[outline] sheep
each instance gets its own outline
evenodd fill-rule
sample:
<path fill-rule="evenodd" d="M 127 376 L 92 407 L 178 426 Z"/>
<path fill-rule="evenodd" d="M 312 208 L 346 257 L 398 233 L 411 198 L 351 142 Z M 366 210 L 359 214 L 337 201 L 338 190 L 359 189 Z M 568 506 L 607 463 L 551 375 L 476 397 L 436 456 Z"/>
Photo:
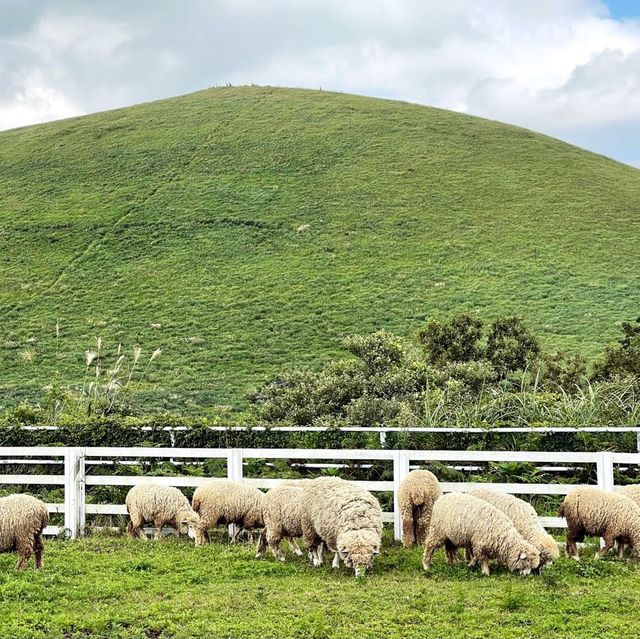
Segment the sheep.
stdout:
<path fill-rule="evenodd" d="M 146 523 L 151 523 L 156 527 L 155 540 L 161 539 L 163 526 L 168 525 L 176 529 L 179 534 L 187 534 L 191 539 L 196 539 L 201 535 L 200 528 L 200 518 L 191 507 L 188 500 L 181 491 L 174 487 L 154 484 L 140 484 L 131 488 L 126 497 L 125 502 L 130 518 L 126 533 L 133 538 L 147 539 L 142 526 Z"/>
<path fill-rule="evenodd" d="M 382 527 L 382 512 L 378 500 L 365 490 L 339 478 L 333 477 L 316 478 L 303 488 L 302 503 L 302 526 L 303 538 L 309 550 L 309 556 L 314 566 L 322 565 L 324 543 L 335 554 L 332 566 L 338 568 L 341 558 L 345 565 L 354 569 L 356 577 L 362 576 L 380 550 Z"/>
<path fill-rule="evenodd" d="M 44 545 L 42 533 L 49 522 L 49 516 L 46 505 L 40 499 L 24 494 L 16 494 L 0 498 L 0 552 L 8 552 L 17 551 L 19 558 L 16 566 L 16 570 L 24 570 L 31 555 L 35 553 L 35 568 L 40 570 L 43 566 Z"/>
<path fill-rule="evenodd" d="M 511 571 L 517 571 L 526 576 L 540 565 L 540 553 L 535 547 L 524 539 L 507 516 L 489 503 L 467 494 L 451 493 L 442 497 L 435 502 L 423 557 L 423 569 L 429 570 L 433 553 L 437 548 L 444 546 L 449 564 L 454 561 L 457 548 L 465 547 L 472 556 L 471 566 L 480 563 L 482 574 L 489 575 L 489 560 L 494 559 L 503 564 Z"/>
<path fill-rule="evenodd" d="M 414 470 L 409 473 L 400 484 L 398 491 L 398 502 L 402 525 L 402 542 L 405 547 L 411 546 L 414 542 L 422 546 L 426 540 L 434 502 L 443 494 L 436 475 L 426 470 Z"/>
<path fill-rule="evenodd" d="M 200 515 L 201 521 L 202 537 L 195 542 L 197 546 L 209 541 L 208 529 L 221 525 L 235 524 L 237 528 L 230 543 L 236 543 L 243 529 L 251 531 L 262 528 L 264 524 L 262 511 L 265 494 L 256 488 L 240 483 L 228 480 L 219 480 L 199 487 L 195 490 L 192 501 L 193 510 Z"/>
<path fill-rule="evenodd" d="M 540 553 L 540 569 L 558 559 L 560 554 L 557 543 L 549 533 L 541 526 L 535 509 L 528 503 L 512 495 L 487 489 L 475 489 L 468 494 L 491 504 L 509 517 L 522 537 L 536 547 Z"/>
<path fill-rule="evenodd" d="M 640 484 L 632 484 L 617 488 L 617 494 L 621 494 L 626 496 L 630 498 L 634 501 L 640 506 Z"/>
<path fill-rule="evenodd" d="M 285 481 L 275 488 L 268 491 L 263 499 L 263 516 L 264 526 L 259 539 L 256 555 L 257 558 L 264 556 L 267 545 L 276 559 L 285 562 L 285 557 L 280 548 L 280 541 L 286 537 L 292 550 L 298 556 L 303 555 L 294 538 L 302 536 L 302 500 L 303 490 L 302 485 L 298 485 L 294 482 Z"/>
<path fill-rule="evenodd" d="M 586 535 L 603 537 L 605 544 L 595 555 L 596 560 L 602 557 L 617 543 L 620 557 L 626 545 L 632 548 L 634 555 L 640 554 L 640 508 L 634 500 L 624 494 L 614 493 L 591 487 L 577 488 L 567 495 L 560 507 L 559 515 L 566 518 L 568 528 L 566 546 L 567 555 L 579 561 L 577 542 L 581 542 Z"/>

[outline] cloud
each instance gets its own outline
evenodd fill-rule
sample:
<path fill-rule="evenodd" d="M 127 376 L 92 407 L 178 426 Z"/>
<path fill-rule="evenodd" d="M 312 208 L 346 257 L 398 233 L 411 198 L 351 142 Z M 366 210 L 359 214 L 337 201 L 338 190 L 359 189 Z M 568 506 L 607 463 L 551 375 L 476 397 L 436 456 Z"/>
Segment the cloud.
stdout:
<path fill-rule="evenodd" d="M 231 82 L 311 87 L 397 98 L 458 110 L 533 128 L 631 162 L 637 160 L 640 132 L 640 20 L 612 20 L 605 3 L 595 0 L 542 0 L 520 3 L 506 0 L 369 0 L 191 0 L 188 5 L 167 0 L 112 0 L 108 3 L 81 3 L 59 0 L 55 3 L 0 1 L 0 75 L 0 128 L 116 107 Z M 610 136 L 622 127 L 629 128 L 625 136 Z"/>

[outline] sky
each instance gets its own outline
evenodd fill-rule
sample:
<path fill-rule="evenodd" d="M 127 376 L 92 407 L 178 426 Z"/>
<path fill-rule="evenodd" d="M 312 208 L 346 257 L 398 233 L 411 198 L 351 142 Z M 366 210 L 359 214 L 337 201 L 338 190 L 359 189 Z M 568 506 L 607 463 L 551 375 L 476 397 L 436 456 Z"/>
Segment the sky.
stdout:
<path fill-rule="evenodd" d="M 0 130 L 120 107 L 230 83 L 317 88 L 409 101 L 468 113 L 530 128 L 640 167 L 640 0 L 107 0 L 0 0 Z"/>

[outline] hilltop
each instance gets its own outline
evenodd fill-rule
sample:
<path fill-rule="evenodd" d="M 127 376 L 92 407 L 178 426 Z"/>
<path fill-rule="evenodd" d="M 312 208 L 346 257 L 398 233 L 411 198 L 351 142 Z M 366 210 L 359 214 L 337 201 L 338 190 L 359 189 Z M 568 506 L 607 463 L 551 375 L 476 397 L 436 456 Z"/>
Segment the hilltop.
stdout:
<path fill-rule="evenodd" d="M 149 406 L 196 412 L 216 404 L 241 405 L 247 391 L 280 368 L 293 364 L 314 366 L 339 353 L 342 335 L 382 328 L 411 335 L 428 319 L 468 310 L 486 319 L 501 314 L 520 314 L 543 339 L 545 346 L 596 355 L 616 334 L 616 322 L 638 316 L 640 305 L 640 171 L 548 137 L 505 124 L 418 105 L 318 91 L 252 87 L 224 87 L 109 112 L 0 133 L 0 394 L 0 406 L 37 395 L 59 370 L 61 381 L 81 382 L 84 371 L 83 354 L 99 336 L 112 351 L 120 343 L 164 350 L 150 370 L 152 384 L 139 389 Z"/>

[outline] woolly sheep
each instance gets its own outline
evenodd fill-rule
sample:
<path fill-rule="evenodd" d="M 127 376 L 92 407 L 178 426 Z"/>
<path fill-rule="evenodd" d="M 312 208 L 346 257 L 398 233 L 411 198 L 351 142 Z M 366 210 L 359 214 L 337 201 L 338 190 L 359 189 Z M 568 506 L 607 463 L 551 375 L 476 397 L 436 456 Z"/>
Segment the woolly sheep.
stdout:
<path fill-rule="evenodd" d="M 539 522 L 537 512 L 530 504 L 512 495 L 488 489 L 476 489 L 468 494 L 491 504 L 510 518 L 517 530 L 524 539 L 536 547 L 540 553 L 540 568 L 551 563 L 559 558 L 559 551 L 557 543 Z"/>
<path fill-rule="evenodd" d="M 467 494 L 452 493 L 443 496 L 435 502 L 423 557 L 423 566 L 425 570 L 429 569 L 433 553 L 437 548 L 444 546 L 449 564 L 453 562 L 457 548 L 466 548 L 473 558 L 470 565 L 480 562 L 483 575 L 489 575 L 489 560 L 494 559 L 503 564 L 511 571 L 518 571 L 525 576 L 540 565 L 540 553 L 535 547 L 522 538 L 509 518 L 503 513 L 489 503 Z"/>
<path fill-rule="evenodd" d="M 398 492 L 398 501 L 402 525 L 402 541 L 404 546 L 408 547 L 415 543 L 421 546 L 425 543 L 431 518 L 431 514 L 435 501 L 443 495 L 438 480 L 434 474 L 426 470 L 414 470 L 409 473 L 400 484 Z"/>
<path fill-rule="evenodd" d="M 35 553 L 35 567 L 40 570 L 43 566 L 43 558 L 44 546 L 42 532 L 49 522 L 49 515 L 45 504 L 40 499 L 22 493 L 0 498 L 0 552 L 8 552 L 17 551 L 19 559 L 15 569 L 24 571 L 31 555 Z"/>
<path fill-rule="evenodd" d="M 283 538 L 287 539 L 293 552 L 298 555 L 303 555 L 294 538 L 302 536 L 302 500 L 303 490 L 302 485 L 298 485 L 293 482 L 284 482 L 267 492 L 263 501 L 263 514 L 264 528 L 261 533 L 257 549 L 256 557 L 262 557 L 268 545 L 274 557 L 281 561 L 285 561 L 285 557 L 280 548 L 280 543 Z"/>
<path fill-rule="evenodd" d="M 617 543 L 621 555 L 625 546 L 631 547 L 635 555 L 640 554 L 640 507 L 629 497 L 623 494 L 614 493 L 595 488 L 588 487 L 576 489 L 567 495 L 560 507 L 559 514 L 566 518 L 568 528 L 566 546 L 567 555 L 579 561 L 577 542 L 581 542 L 586 535 L 603 537 L 605 544 L 595 555 L 596 559 L 600 558 Z"/>
<path fill-rule="evenodd" d="M 341 558 L 347 567 L 352 567 L 357 577 L 362 576 L 372 564 L 374 556 L 379 553 L 381 543 L 382 523 L 382 512 L 378 501 L 370 492 L 341 479 L 332 477 L 316 478 L 303 488 L 302 505 L 302 526 L 303 538 L 309 550 L 309 556 L 315 566 L 322 565 L 324 543 L 335 554 L 332 566 L 338 568 Z"/>
<path fill-rule="evenodd" d="M 161 539 L 163 526 L 168 525 L 176 529 L 179 534 L 187 534 L 195 540 L 199 535 L 200 519 L 191 507 L 188 500 L 181 491 L 174 487 L 154 484 L 141 484 L 135 486 L 128 492 L 125 502 L 130 519 L 127 529 L 128 535 L 134 538 L 146 539 L 146 535 L 143 529 L 144 523 L 152 523 L 156 528 L 155 540 Z"/>
<path fill-rule="evenodd" d="M 199 487 L 195 490 L 192 501 L 193 510 L 198 513 L 201 519 L 202 536 L 195 542 L 198 546 L 209 541 L 208 530 L 220 525 L 235 524 L 237 528 L 231 542 L 236 542 L 243 529 L 251 531 L 258 528 L 262 528 L 264 524 L 262 510 L 265 495 L 258 489 L 244 484 L 228 480 L 220 480 Z"/>
<path fill-rule="evenodd" d="M 621 494 L 630 498 L 634 501 L 640 506 L 640 484 L 633 484 L 624 486 L 618 488 L 617 494 Z"/>

